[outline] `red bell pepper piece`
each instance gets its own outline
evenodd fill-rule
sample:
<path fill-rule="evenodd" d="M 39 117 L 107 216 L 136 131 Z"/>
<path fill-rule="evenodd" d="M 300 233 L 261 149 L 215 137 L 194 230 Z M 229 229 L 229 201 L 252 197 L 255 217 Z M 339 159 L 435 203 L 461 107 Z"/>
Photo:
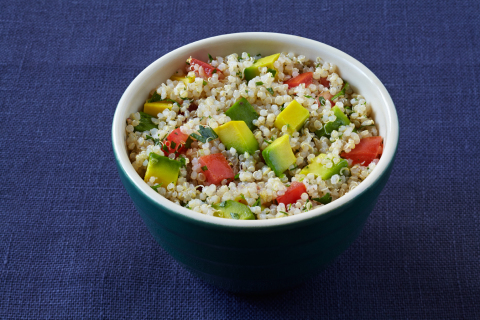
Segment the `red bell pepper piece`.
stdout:
<path fill-rule="evenodd" d="M 235 175 L 233 170 L 230 166 L 227 160 L 223 154 L 219 153 L 215 154 L 212 154 L 199 157 L 199 162 L 202 167 L 201 171 L 205 174 L 207 182 L 212 184 L 219 185 L 225 179 L 233 181 Z"/>
<path fill-rule="evenodd" d="M 284 84 L 288 84 L 288 87 L 291 88 L 295 87 L 303 83 L 305 84 L 305 88 L 313 82 L 313 72 L 307 72 L 299 75 L 284 82 Z"/>
<path fill-rule="evenodd" d="M 355 148 L 348 153 L 342 152 L 340 156 L 343 158 L 352 160 L 352 164 L 362 164 L 367 165 L 371 163 L 375 159 L 381 155 L 383 151 L 382 141 L 382 137 L 378 136 L 373 137 L 369 137 L 361 139 L 359 144 L 356 145 Z"/>
<path fill-rule="evenodd" d="M 206 78 L 210 78 L 215 73 L 219 74 L 218 75 L 219 79 L 223 79 L 223 74 L 221 71 L 209 64 L 200 60 L 194 58 L 190 58 L 186 61 L 191 65 L 187 66 L 187 71 L 195 71 L 196 75 L 197 76 L 201 76 L 198 70 L 196 71 L 194 66 L 197 65 L 203 68 L 203 71 L 206 77 Z"/>
<path fill-rule="evenodd" d="M 189 135 L 185 134 L 181 132 L 180 128 L 178 128 L 174 130 L 167 136 L 166 141 L 166 145 L 168 149 L 168 153 L 184 153 L 186 150 L 185 145 Z"/>
<path fill-rule="evenodd" d="M 288 187 L 284 195 L 278 197 L 277 200 L 278 203 L 282 203 L 286 206 L 289 204 L 294 203 L 301 198 L 301 194 L 306 193 L 306 188 L 304 184 L 296 181 L 291 183 L 290 187 Z"/>

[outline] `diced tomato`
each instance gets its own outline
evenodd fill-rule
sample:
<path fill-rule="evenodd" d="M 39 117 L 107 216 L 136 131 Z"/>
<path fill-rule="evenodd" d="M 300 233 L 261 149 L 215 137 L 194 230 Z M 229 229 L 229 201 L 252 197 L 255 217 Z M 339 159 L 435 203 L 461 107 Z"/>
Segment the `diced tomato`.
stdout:
<path fill-rule="evenodd" d="M 208 183 L 219 185 L 221 184 L 222 180 L 226 179 L 229 180 L 234 180 L 234 172 L 224 155 L 220 153 L 216 154 L 207 155 L 199 157 L 199 162 L 202 167 L 201 172 L 203 172 L 206 177 Z"/>
<path fill-rule="evenodd" d="M 327 79 L 326 77 L 324 78 L 320 78 L 320 85 L 321 83 L 324 87 L 328 88 L 330 87 L 330 83 Z"/>
<path fill-rule="evenodd" d="M 313 72 L 307 72 L 299 75 L 284 82 L 284 84 L 288 84 L 288 87 L 291 88 L 295 87 L 303 83 L 307 86 L 311 84 L 313 81 Z"/>
<path fill-rule="evenodd" d="M 293 203 L 300 199 L 302 194 L 307 192 L 304 183 L 294 181 L 287 189 L 284 195 L 278 197 L 277 200 L 278 203 L 282 203 L 286 205 Z"/>
<path fill-rule="evenodd" d="M 376 136 L 374 137 L 369 137 L 361 139 L 359 144 L 356 145 L 355 148 L 348 153 L 342 152 L 340 156 L 343 158 L 352 160 L 352 164 L 359 164 L 368 165 L 375 159 L 380 156 L 383 151 L 382 141 L 382 137 Z"/>
<path fill-rule="evenodd" d="M 185 144 L 189 136 L 189 135 L 185 134 L 181 132 L 180 128 L 178 128 L 174 130 L 167 136 L 166 141 L 167 141 L 166 145 L 168 149 L 168 153 L 183 153 L 186 151 Z"/>
<path fill-rule="evenodd" d="M 210 78 L 215 73 L 219 74 L 218 75 L 219 79 L 223 79 L 223 74 L 221 71 L 209 64 L 200 60 L 192 58 L 190 58 L 186 61 L 191 65 L 187 66 L 187 71 L 195 71 L 196 75 L 198 76 L 202 76 L 197 69 L 197 71 L 196 71 L 194 66 L 197 65 L 203 68 L 203 71 L 206 78 Z"/>
<path fill-rule="evenodd" d="M 322 96 L 325 100 L 329 100 L 331 104 L 332 108 L 334 105 L 334 104 L 332 100 L 330 99 L 334 96 L 332 95 L 331 95 L 329 91 L 324 91 L 318 96 Z M 319 101 L 319 97 L 317 97 L 316 101 L 319 107 L 321 106 L 320 102 Z"/>

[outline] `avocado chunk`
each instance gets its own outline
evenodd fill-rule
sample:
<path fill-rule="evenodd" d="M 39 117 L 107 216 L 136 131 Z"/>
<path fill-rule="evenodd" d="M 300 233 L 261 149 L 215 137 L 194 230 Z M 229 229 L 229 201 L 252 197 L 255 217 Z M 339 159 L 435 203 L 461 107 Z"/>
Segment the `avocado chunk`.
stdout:
<path fill-rule="evenodd" d="M 173 107 L 173 103 L 169 102 L 166 102 L 158 101 L 156 102 L 146 102 L 144 105 L 144 113 L 148 114 L 154 117 L 157 117 L 158 113 L 162 113 L 165 109 L 170 109 Z"/>
<path fill-rule="evenodd" d="M 281 131 L 284 125 L 287 125 L 289 135 L 295 132 L 300 130 L 305 123 L 309 117 L 309 111 L 305 108 L 299 103 L 295 100 L 294 100 L 288 104 L 288 105 L 277 117 L 274 124 Z"/>
<path fill-rule="evenodd" d="M 332 167 L 328 168 L 321 163 L 317 162 L 318 159 L 323 159 L 327 157 L 327 155 L 322 153 L 312 160 L 310 164 L 302 169 L 300 173 L 306 175 L 312 172 L 316 176 L 322 177 L 322 180 L 327 180 L 331 178 L 334 174 L 339 174 L 342 168 L 348 167 L 348 163 L 346 159 L 341 159 L 337 164 L 333 164 L 332 160 Z"/>
<path fill-rule="evenodd" d="M 133 130 L 142 132 L 144 131 L 148 131 L 154 128 L 158 128 L 158 126 L 157 125 L 153 123 L 151 115 L 140 111 L 140 113 L 139 111 L 140 117 L 139 124 L 133 128 L 135 129 Z"/>
<path fill-rule="evenodd" d="M 249 81 L 260 74 L 259 68 L 266 67 L 275 77 L 276 71 L 273 65 L 275 61 L 279 58 L 280 54 L 280 53 L 272 55 L 260 59 L 256 61 L 255 61 L 253 65 L 247 68 L 246 67 L 244 71 L 245 81 Z"/>
<path fill-rule="evenodd" d="M 296 159 L 293 152 L 289 142 L 289 135 L 284 135 L 272 142 L 268 147 L 263 150 L 262 155 L 268 166 L 274 171 L 277 176 L 282 176 L 283 172 L 296 162 Z"/>
<path fill-rule="evenodd" d="M 146 172 L 144 179 L 145 182 L 149 182 L 151 177 L 155 177 L 154 183 L 159 183 L 165 188 L 171 183 L 176 184 L 181 166 L 180 162 L 158 154 L 151 152 L 149 155 L 149 159 Z"/>
<path fill-rule="evenodd" d="M 259 149 L 258 143 L 255 137 L 252 132 L 244 121 L 230 121 L 215 129 L 213 129 L 227 149 L 234 148 L 236 149 L 238 153 L 242 154 L 247 151 L 249 154 L 253 155 L 255 151 Z"/>
<path fill-rule="evenodd" d="M 320 129 L 315 131 L 315 133 L 319 138 L 323 136 L 330 136 L 332 131 L 334 130 L 338 130 L 341 125 L 346 126 L 350 124 L 350 121 L 346 115 L 340 110 L 338 106 L 334 106 L 332 110 L 333 110 L 335 117 L 336 115 L 336 120 L 334 121 L 328 122 Z"/>
<path fill-rule="evenodd" d="M 248 206 L 244 204 L 231 200 L 227 200 L 225 201 L 211 206 L 218 211 L 214 212 L 214 216 L 228 219 L 247 220 L 255 220 L 255 216 Z"/>
<path fill-rule="evenodd" d="M 253 125 L 253 120 L 257 120 L 259 116 L 251 104 L 243 97 L 242 97 L 231 106 L 225 113 L 229 117 L 233 120 L 240 120 L 245 122 L 251 131 L 256 129 L 256 125 Z"/>
<path fill-rule="evenodd" d="M 195 80 L 195 76 L 191 77 L 185 76 L 181 76 L 173 75 L 170 79 L 174 81 L 181 81 L 186 85 L 188 85 L 188 83 L 193 83 Z"/>

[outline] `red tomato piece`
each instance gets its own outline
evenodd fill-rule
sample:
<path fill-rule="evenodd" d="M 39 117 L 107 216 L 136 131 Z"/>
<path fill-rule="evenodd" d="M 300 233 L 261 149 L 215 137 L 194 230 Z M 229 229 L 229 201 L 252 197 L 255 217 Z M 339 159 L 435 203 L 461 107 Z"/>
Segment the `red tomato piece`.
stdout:
<path fill-rule="evenodd" d="M 307 72 L 299 75 L 284 82 L 284 84 L 288 84 L 288 87 L 291 88 L 295 87 L 303 83 L 305 84 L 305 88 L 313 82 L 313 72 Z"/>
<path fill-rule="evenodd" d="M 331 99 L 334 96 L 332 95 L 331 95 L 329 91 L 324 91 L 318 96 L 322 96 L 325 100 L 329 100 L 331 104 L 332 108 L 335 105 Z M 316 102 L 320 108 L 321 105 L 319 101 L 319 97 L 317 97 Z"/>
<path fill-rule="evenodd" d="M 330 87 L 330 83 L 327 79 L 326 77 L 324 78 L 320 78 L 320 82 L 319 80 L 320 84 L 321 84 L 325 87 L 328 88 Z"/>
<path fill-rule="evenodd" d="M 380 156 L 383 150 L 382 141 L 382 137 L 377 136 L 373 137 L 369 137 L 361 139 L 359 144 L 357 144 L 355 148 L 348 153 L 342 152 L 340 156 L 343 158 L 352 160 L 352 164 L 362 164 L 367 165 L 371 163 L 375 159 Z"/>
<path fill-rule="evenodd" d="M 187 71 L 195 71 L 196 75 L 198 76 L 202 76 L 202 75 L 197 68 L 197 70 L 195 70 L 195 65 L 199 65 L 198 66 L 203 68 L 203 71 L 205 78 L 210 78 L 215 73 L 219 74 L 218 75 L 219 79 L 223 79 L 223 73 L 219 70 L 211 65 L 198 59 L 191 58 L 186 61 L 191 65 L 187 66 Z"/>
<path fill-rule="evenodd" d="M 293 203 L 300 199 L 302 194 L 307 192 L 304 183 L 294 181 L 287 189 L 284 195 L 278 197 L 277 200 L 278 203 L 282 203 L 286 205 Z"/>
<path fill-rule="evenodd" d="M 221 184 L 222 180 L 226 179 L 229 180 L 234 180 L 234 172 L 224 155 L 220 153 L 215 154 L 207 155 L 199 157 L 199 162 L 202 167 L 201 171 L 205 174 L 208 183 L 219 185 Z"/>
<path fill-rule="evenodd" d="M 180 128 L 178 128 L 174 130 L 167 136 L 166 141 L 167 141 L 166 145 L 168 148 L 168 153 L 183 153 L 186 151 L 185 144 L 189 136 L 189 135 L 185 134 L 181 132 Z"/>

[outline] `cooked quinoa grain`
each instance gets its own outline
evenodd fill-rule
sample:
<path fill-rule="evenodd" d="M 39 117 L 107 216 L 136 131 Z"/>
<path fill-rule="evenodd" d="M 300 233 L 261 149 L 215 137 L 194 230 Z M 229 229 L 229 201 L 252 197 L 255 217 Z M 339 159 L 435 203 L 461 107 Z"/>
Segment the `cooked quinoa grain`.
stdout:
<path fill-rule="evenodd" d="M 132 113 L 126 122 L 126 144 L 133 167 L 149 186 L 162 196 L 177 204 L 199 213 L 218 216 L 219 211 L 227 212 L 225 218 L 242 219 L 243 209 L 236 209 L 239 202 L 253 214 L 248 219 L 270 219 L 291 216 L 317 208 L 337 199 L 355 188 L 374 170 L 383 149 L 374 120 L 370 116 L 370 105 L 363 96 L 352 91 L 347 82 L 339 76 L 336 66 L 318 57 L 314 62 L 304 56 L 286 52 L 261 59 L 246 53 L 217 57 L 207 63 L 191 58 L 187 61 L 186 68 L 179 69 L 172 77 L 153 91 L 142 112 Z M 369 144 L 370 155 L 363 153 L 364 145 L 375 140 L 376 145 Z M 242 139 L 233 140 L 229 137 L 236 131 Z M 289 158 L 284 169 L 279 167 L 278 161 L 282 162 Z M 154 171 L 154 165 L 162 164 L 162 171 Z M 272 59 L 267 66 L 261 65 L 264 59 Z"/>

